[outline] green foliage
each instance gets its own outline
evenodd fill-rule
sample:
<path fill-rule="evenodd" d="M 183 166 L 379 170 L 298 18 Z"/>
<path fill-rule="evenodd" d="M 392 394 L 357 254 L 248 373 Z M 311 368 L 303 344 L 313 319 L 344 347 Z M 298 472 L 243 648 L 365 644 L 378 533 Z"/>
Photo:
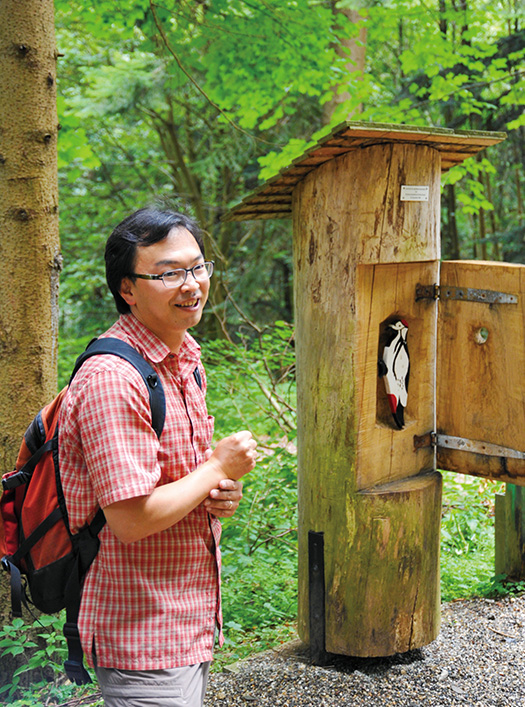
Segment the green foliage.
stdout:
<path fill-rule="evenodd" d="M 491 597 L 498 597 L 520 595 L 525 593 L 525 581 L 518 581 L 510 580 L 505 574 L 500 574 L 491 577 L 487 582 L 482 584 L 483 595 Z"/>
<path fill-rule="evenodd" d="M 426 4 L 416 0 L 394 0 L 380 3 L 340 3 L 341 7 L 369 6 L 366 14 L 367 44 L 367 67 L 364 75 L 354 72 L 344 77 L 344 86 L 351 98 L 340 105 L 325 128 L 314 123 L 310 136 L 294 136 L 282 150 L 273 150 L 259 158 L 262 178 L 267 179 L 280 171 L 321 138 L 325 131 L 351 116 L 363 121 L 451 127 L 455 129 L 509 131 L 506 145 L 488 149 L 484 163 L 490 160 L 493 166 L 491 173 L 474 175 L 468 166 L 452 192 L 457 192 L 455 203 L 444 202 L 443 213 L 444 256 L 521 261 L 525 258 L 523 212 L 523 137 L 525 93 L 525 34 L 523 28 L 523 4 L 502 2 L 494 4 L 479 2 Z M 455 172 L 443 184 L 451 184 L 459 174 Z"/>
<path fill-rule="evenodd" d="M 441 531 L 441 584 L 443 601 L 474 596 L 492 596 L 494 592 L 494 494 L 502 491 L 504 484 L 444 472 L 443 513 Z"/>
<path fill-rule="evenodd" d="M 24 705 L 58 704 L 75 692 L 79 692 L 71 686 L 64 684 L 63 663 L 67 656 L 67 647 L 62 631 L 64 616 L 50 616 L 42 615 L 29 626 L 20 618 L 14 619 L 12 623 L 4 626 L 0 629 L 0 657 L 11 656 L 27 656 L 27 662 L 15 670 L 11 683 L 0 687 L 0 699 L 6 699 L 8 703 L 17 707 Z M 21 687 L 22 674 L 35 670 L 41 679 L 34 677 L 30 688 Z M 41 693 L 46 696 L 41 703 L 38 698 Z M 16 694 L 19 699 L 12 699 Z"/>
<path fill-rule="evenodd" d="M 230 332 L 235 329 L 238 317 L 226 298 L 233 295 L 249 315 L 262 322 L 291 317 L 291 241 L 288 227 L 272 223 L 250 225 L 249 229 L 221 223 L 220 217 L 244 192 L 248 184 L 257 182 L 257 158 L 272 145 L 284 145 L 291 136 L 309 131 L 313 113 L 320 117 L 319 97 L 331 80 L 338 62 L 333 43 L 336 28 L 330 10 L 309 0 L 272 0 L 263 4 L 226 0 L 201 5 L 186 0 L 159 4 L 130 0 L 115 4 L 98 0 L 91 4 L 56 1 L 57 42 L 66 55 L 58 73 L 63 129 L 59 143 L 60 161 L 61 236 L 65 258 L 61 292 L 62 329 L 69 337 L 97 330 L 97 322 L 106 323 L 114 311 L 110 298 L 105 293 L 102 254 L 104 243 L 112 227 L 138 206 L 159 204 L 183 210 L 196 217 L 205 232 L 206 249 L 217 265 L 217 282 L 210 325 L 214 317 L 220 318 Z M 245 266 L 258 252 L 260 268 L 254 269 Z"/>
<path fill-rule="evenodd" d="M 494 509 L 494 498 L 495 484 L 484 482 L 472 477 L 460 477 L 447 473 L 446 490 L 443 507 L 442 544 L 452 555 L 464 555 L 490 543 L 491 539 L 491 528 Z M 498 484 L 497 491 L 501 490 L 502 484 Z"/>
<path fill-rule="evenodd" d="M 287 640 L 293 633 L 297 607 L 297 528 L 296 505 L 296 454 L 277 447 L 271 454 L 264 453 L 255 470 L 245 480 L 243 503 L 233 518 L 225 521 L 221 546 L 223 557 L 223 606 L 226 647 L 216 655 L 216 669 L 256 651 L 273 646 L 280 640 Z"/>
<path fill-rule="evenodd" d="M 244 338 L 238 343 L 217 340 L 202 343 L 204 360 L 209 380 L 208 405 L 215 417 L 216 425 L 216 438 L 221 438 L 241 428 L 248 428 L 263 441 L 289 435 L 295 436 L 294 379 L 293 328 L 287 322 L 277 321 L 273 326 L 260 330 L 256 339 Z"/>
<path fill-rule="evenodd" d="M 206 343 L 203 350 L 208 380 L 208 408 L 215 418 L 215 435 L 217 439 L 244 428 L 250 429 L 259 440 L 259 458 L 256 468 L 244 480 L 244 499 L 234 517 L 224 521 L 221 548 L 223 556 L 223 605 L 226 646 L 216 657 L 216 669 L 250 653 L 256 648 L 262 650 L 292 635 L 297 603 L 297 486 L 295 446 L 295 396 L 293 342 L 293 330 L 286 322 L 276 322 L 274 326 L 260 332 L 257 338 L 235 344 L 217 341 Z"/>
<path fill-rule="evenodd" d="M 335 52 L 335 44 L 337 37 L 333 14 L 328 6 L 318 5 L 313 12 L 310 0 L 271 0 L 267 2 L 249 4 L 232 0 L 214 2 L 199 27 L 201 34 L 195 48 L 202 49 L 200 59 L 205 67 L 205 79 L 214 100 L 226 110 L 233 112 L 242 128 L 266 130 L 295 112 L 295 105 L 299 96 L 320 97 L 335 81 L 339 61 Z M 248 83 L 252 87 L 248 93 L 245 88 Z"/>
<path fill-rule="evenodd" d="M 461 188 L 456 191 L 457 202 L 461 205 L 461 210 L 463 214 L 479 214 L 481 210 L 488 211 L 492 211 L 494 208 L 493 204 L 487 199 L 482 180 L 483 175 L 494 175 L 496 171 L 494 165 L 486 158 L 477 159 L 469 158 L 459 165 L 456 165 L 445 174 L 442 180 L 442 185 L 461 183 Z"/>
<path fill-rule="evenodd" d="M 267 221 L 239 225 L 221 222 L 221 216 L 257 184 L 282 169 L 349 115 L 367 121 L 445 126 L 464 129 L 510 130 L 507 143 L 485 153 L 496 170 L 476 174 L 471 167 L 446 179 L 447 190 L 456 195 L 455 204 L 445 202 L 443 212 L 444 257 L 474 257 L 519 260 L 525 256 L 522 196 L 524 189 L 522 164 L 525 37 L 522 28 L 523 13 L 518 3 L 487 3 L 477 0 L 459 5 L 446 1 L 432 7 L 417 0 L 392 0 L 382 3 L 345 1 L 332 5 L 360 10 L 361 18 L 355 25 L 329 4 L 308 0 L 268 0 L 263 3 L 223 0 L 213 2 L 126 0 L 118 3 L 96 0 L 92 4 L 55 0 L 58 47 L 64 55 L 59 67 L 61 237 L 65 256 L 61 292 L 62 333 L 72 337 L 105 328 L 115 311 L 105 287 L 102 260 L 103 245 L 112 227 L 137 206 L 159 203 L 189 212 L 204 226 L 206 245 L 218 268 L 211 317 L 206 318 L 207 334 L 226 330 L 233 337 L 241 320 L 231 298 L 258 324 L 292 318 L 290 227 L 280 222 Z M 363 23 L 366 28 L 366 71 L 346 71 L 346 51 L 337 51 L 339 42 L 355 37 Z M 328 119 L 323 113 L 327 101 L 344 90 L 349 96 Z"/>
<path fill-rule="evenodd" d="M 77 357 L 83 352 L 93 337 L 89 335 L 78 339 L 67 339 L 61 338 L 59 344 L 58 371 L 58 388 L 60 389 L 67 385 Z"/>

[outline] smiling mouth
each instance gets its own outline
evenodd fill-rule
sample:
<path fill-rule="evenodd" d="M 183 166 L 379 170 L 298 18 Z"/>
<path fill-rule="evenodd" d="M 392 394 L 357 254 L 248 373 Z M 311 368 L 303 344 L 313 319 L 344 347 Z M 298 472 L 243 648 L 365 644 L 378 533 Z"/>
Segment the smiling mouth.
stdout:
<path fill-rule="evenodd" d="M 199 299 L 191 299 L 193 300 L 189 300 L 186 302 L 174 305 L 180 308 L 185 308 L 192 309 L 198 307 L 199 303 Z"/>

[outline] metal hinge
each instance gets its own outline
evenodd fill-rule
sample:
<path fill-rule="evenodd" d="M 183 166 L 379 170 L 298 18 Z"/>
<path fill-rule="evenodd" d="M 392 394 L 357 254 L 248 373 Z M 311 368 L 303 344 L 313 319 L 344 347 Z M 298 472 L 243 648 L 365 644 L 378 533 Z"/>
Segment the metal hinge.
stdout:
<path fill-rule="evenodd" d="M 479 289 L 450 286 L 441 286 L 437 284 L 427 285 L 418 284 L 416 287 L 416 301 L 423 299 L 461 300 L 489 304 L 518 304 L 518 295 L 510 293 L 505 293 L 496 291 Z"/>
<path fill-rule="evenodd" d="M 430 432 L 420 436 L 414 435 L 413 439 L 414 445 L 414 451 L 422 448 L 431 447 L 435 447 L 437 443 L 437 436 L 435 432 Z"/>
<path fill-rule="evenodd" d="M 471 440 L 459 437 L 438 434 L 433 431 L 421 436 L 414 436 L 414 450 L 426 447 L 434 447 L 444 449 L 449 449 L 474 453 L 487 456 L 501 457 L 525 460 L 525 452 L 502 446 L 477 440 Z"/>
<path fill-rule="evenodd" d="M 437 284 L 427 285 L 423 285 L 419 283 L 416 286 L 416 301 L 423 299 L 432 299 L 437 300 L 440 296 L 440 286 Z"/>

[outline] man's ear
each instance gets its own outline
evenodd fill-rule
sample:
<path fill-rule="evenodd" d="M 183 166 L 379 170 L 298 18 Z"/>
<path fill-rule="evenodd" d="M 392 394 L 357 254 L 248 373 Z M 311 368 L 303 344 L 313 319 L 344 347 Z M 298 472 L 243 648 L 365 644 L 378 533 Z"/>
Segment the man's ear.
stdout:
<path fill-rule="evenodd" d="M 136 304 L 134 293 L 134 284 L 129 277 L 124 277 L 121 282 L 119 293 L 126 303 L 130 306 Z"/>

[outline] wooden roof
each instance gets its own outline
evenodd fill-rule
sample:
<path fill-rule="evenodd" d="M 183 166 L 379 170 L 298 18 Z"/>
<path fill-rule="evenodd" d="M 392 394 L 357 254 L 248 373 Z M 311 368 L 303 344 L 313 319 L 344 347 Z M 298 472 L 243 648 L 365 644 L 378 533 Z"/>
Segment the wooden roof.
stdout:
<path fill-rule="evenodd" d="M 254 219 L 283 218 L 291 218 L 292 210 L 292 193 L 295 186 L 310 172 L 322 164 L 350 151 L 378 144 L 393 143 L 407 143 L 428 145 L 440 151 L 442 159 L 442 171 L 446 171 L 490 145 L 497 144 L 506 138 L 506 133 L 500 132 L 472 131 L 455 131 L 451 129 L 441 128 L 356 122 L 345 122 L 335 128 L 319 142 L 293 161 L 291 165 L 259 187 L 225 215 L 223 221 L 240 221 Z"/>

